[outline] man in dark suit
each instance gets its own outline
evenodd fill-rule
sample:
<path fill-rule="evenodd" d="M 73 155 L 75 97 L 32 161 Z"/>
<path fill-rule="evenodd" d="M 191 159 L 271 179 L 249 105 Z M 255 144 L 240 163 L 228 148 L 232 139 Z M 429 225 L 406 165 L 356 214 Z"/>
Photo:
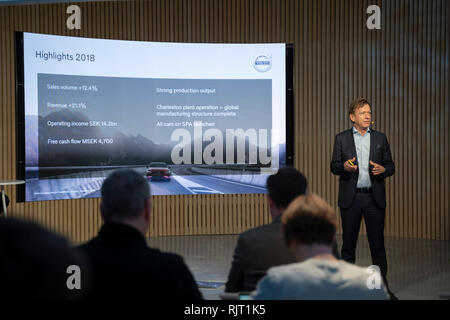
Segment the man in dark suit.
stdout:
<path fill-rule="evenodd" d="M 385 183 L 384 179 L 394 174 L 395 168 L 387 138 L 383 133 L 371 129 L 371 105 L 366 99 L 356 99 L 349 105 L 349 118 L 353 123 L 353 127 L 336 135 L 334 145 L 331 164 L 331 170 L 333 174 L 339 175 L 339 194 L 338 203 L 341 213 L 343 233 L 343 242 L 341 254 L 342 259 L 351 263 L 355 263 L 355 252 L 362 216 L 364 217 L 373 264 L 379 267 L 387 288 L 387 262 L 384 241 L 384 230 L 386 201 L 385 192 Z"/>
<path fill-rule="evenodd" d="M 267 271 L 270 267 L 288 264 L 296 261 L 293 254 L 286 245 L 282 233 L 282 227 L 281 218 L 285 210 L 291 202 L 295 198 L 306 193 L 307 185 L 307 179 L 298 171 L 292 167 L 285 167 L 278 170 L 276 174 L 270 176 L 267 180 L 267 189 L 268 193 L 267 198 L 272 219 L 272 223 L 253 228 L 244 232 L 239 236 L 235 250 L 231 267 L 225 289 L 225 292 L 249 292 L 254 290 L 259 280 L 264 277 Z M 333 253 L 338 257 L 336 244 Z"/>
<path fill-rule="evenodd" d="M 132 170 L 124 169 L 113 172 L 104 182 L 101 189 L 101 200 L 100 209 L 102 218 L 105 222 L 97 236 L 86 244 L 80 247 L 81 251 L 86 255 L 92 266 L 93 277 L 91 287 L 87 289 L 87 298 L 113 298 L 124 297 L 165 299 L 169 298 L 190 299 L 203 299 L 191 273 L 181 257 L 175 254 L 161 252 L 157 249 L 149 248 L 144 237 L 149 226 L 151 207 L 151 198 L 149 185 L 145 178 Z"/>

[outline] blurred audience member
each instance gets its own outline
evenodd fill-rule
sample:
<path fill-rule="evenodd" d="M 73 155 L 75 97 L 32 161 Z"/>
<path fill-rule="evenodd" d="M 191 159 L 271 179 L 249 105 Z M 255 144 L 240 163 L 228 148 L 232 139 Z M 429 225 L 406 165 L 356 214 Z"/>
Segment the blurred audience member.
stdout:
<path fill-rule="evenodd" d="M 270 176 L 267 180 L 267 201 L 269 205 L 272 222 L 246 231 L 239 236 L 234 253 L 231 269 L 228 276 L 228 280 L 226 284 L 225 292 L 249 292 L 254 290 L 258 281 L 266 274 L 267 270 L 271 267 L 295 262 L 295 258 L 283 241 L 281 218 L 286 208 L 290 203 L 294 199 L 298 196 L 306 193 L 307 185 L 307 181 L 303 174 L 292 167 L 283 167 L 275 174 Z M 338 254 L 336 245 L 335 250 L 336 258 Z"/>
<path fill-rule="evenodd" d="M 96 237 L 80 248 L 87 256 L 92 265 L 93 271 L 93 281 L 91 290 L 88 294 L 89 298 L 126 297 L 166 299 L 167 298 L 194 299 L 203 299 L 191 273 L 181 257 L 175 254 L 165 253 L 147 246 L 145 235 L 149 227 L 151 210 L 151 197 L 149 184 L 144 177 L 132 170 L 123 169 L 113 172 L 104 182 L 101 189 L 101 199 L 100 210 L 104 224 Z"/>
<path fill-rule="evenodd" d="M 46 230 L 37 224 L 10 218 L 1 218 L 0 223 L 0 296 L 9 299 L 76 299 L 81 297 L 88 282 L 89 272 L 86 261 L 81 254 L 69 246 L 68 242 L 61 237 Z M 69 266 L 76 266 L 79 270 L 78 274 L 70 269 Z M 71 275 L 79 276 L 78 280 L 71 281 Z M 72 290 L 68 289 L 68 281 Z M 72 287 L 74 283 L 78 288 Z"/>
<path fill-rule="evenodd" d="M 252 294 L 252 298 L 264 300 L 293 300 L 298 299 L 329 300 L 340 300 L 379 299 L 384 300 L 389 298 L 380 273 L 374 273 L 366 269 L 335 258 L 332 253 L 332 245 L 335 239 L 336 227 L 336 218 L 334 210 L 323 200 L 315 194 L 309 194 L 298 197 L 291 203 L 282 217 L 283 231 L 285 241 L 296 257 L 297 263 L 271 268 L 263 279 L 259 282 L 256 290 Z"/>

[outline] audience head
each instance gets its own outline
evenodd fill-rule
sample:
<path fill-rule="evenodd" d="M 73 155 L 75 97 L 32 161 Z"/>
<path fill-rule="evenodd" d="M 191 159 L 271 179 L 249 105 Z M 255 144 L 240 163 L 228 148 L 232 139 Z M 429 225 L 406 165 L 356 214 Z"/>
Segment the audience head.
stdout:
<path fill-rule="evenodd" d="M 0 295 L 10 299 L 74 299 L 82 297 L 89 275 L 89 268 L 83 256 L 75 249 L 70 247 L 65 239 L 46 230 L 37 224 L 9 218 L 0 219 Z M 67 286 L 68 278 L 72 275 L 67 273 L 68 267 L 72 265 L 79 266 L 81 273 L 81 290 L 69 290 Z"/>
<path fill-rule="evenodd" d="M 336 218 L 334 210 L 322 199 L 315 194 L 308 194 L 297 197 L 288 207 L 282 217 L 283 231 L 284 236 L 287 246 L 293 249 L 298 260 L 301 261 L 311 257 L 314 253 L 312 249 L 316 248 L 330 248 L 324 251 L 330 251 L 335 238 L 336 228 Z"/>
<path fill-rule="evenodd" d="M 139 230 L 143 234 L 145 234 L 149 225 L 151 205 L 151 197 L 149 184 L 145 178 L 134 170 L 128 169 L 121 169 L 114 172 L 107 177 L 103 183 L 101 190 L 101 203 L 100 207 L 103 220 L 106 222 L 114 222 L 128 224 L 133 226 Z"/>
<path fill-rule="evenodd" d="M 273 218 L 274 218 L 281 214 L 297 196 L 305 194 L 307 187 L 307 181 L 304 175 L 293 167 L 289 166 L 278 169 L 277 173 L 268 177 L 267 182 L 268 200 Z"/>

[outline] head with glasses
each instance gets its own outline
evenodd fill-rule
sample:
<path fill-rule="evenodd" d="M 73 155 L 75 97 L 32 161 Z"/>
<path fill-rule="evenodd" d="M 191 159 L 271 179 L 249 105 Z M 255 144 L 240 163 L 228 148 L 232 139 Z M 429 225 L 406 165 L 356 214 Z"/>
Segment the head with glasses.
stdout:
<path fill-rule="evenodd" d="M 352 101 L 349 107 L 349 116 L 354 126 L 358 130 L 366 130 L 370 127 L 372 118 L 371 107 L 370 103 L 365 98 L 359 98 L 353 101 Z"/>
<path fill-rule="evenodd" d="M 103 183 L 101 190 L 101 202 L 100 207 L 102 219 L 106 222 L 113 222 L 131 225 L 140 231 L 144 236 L 148 229 L 150 220 L 151 204 L 151 196 L 149 184 L 145 178 L 134 170 L 126 169 L 121 169 L 114 172 L 107 177 Z"/>

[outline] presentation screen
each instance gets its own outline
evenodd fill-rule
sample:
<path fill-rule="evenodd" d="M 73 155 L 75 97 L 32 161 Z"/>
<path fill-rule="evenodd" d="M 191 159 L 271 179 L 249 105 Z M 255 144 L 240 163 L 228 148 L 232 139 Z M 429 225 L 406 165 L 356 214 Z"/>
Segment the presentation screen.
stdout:
<path fill-rule="evenodd" d="M 286 146 L 288 108 L 287 73 L 287 44 L 221 44 L 150 42 L 98 39 L 26 33 L 17 33 L 16 39 L 18 114 L 23 116 L 23 159 L 19 156 L 19 170 L 25 181 L 24 201 L 31 201 L 99 197 L 102 181 L 113 171 L 120 168 L 130 168 L 142 174 L 149 182 L 153 195 L 256 193 L 265 193 L 266 178 L 291 159 Z"/>

